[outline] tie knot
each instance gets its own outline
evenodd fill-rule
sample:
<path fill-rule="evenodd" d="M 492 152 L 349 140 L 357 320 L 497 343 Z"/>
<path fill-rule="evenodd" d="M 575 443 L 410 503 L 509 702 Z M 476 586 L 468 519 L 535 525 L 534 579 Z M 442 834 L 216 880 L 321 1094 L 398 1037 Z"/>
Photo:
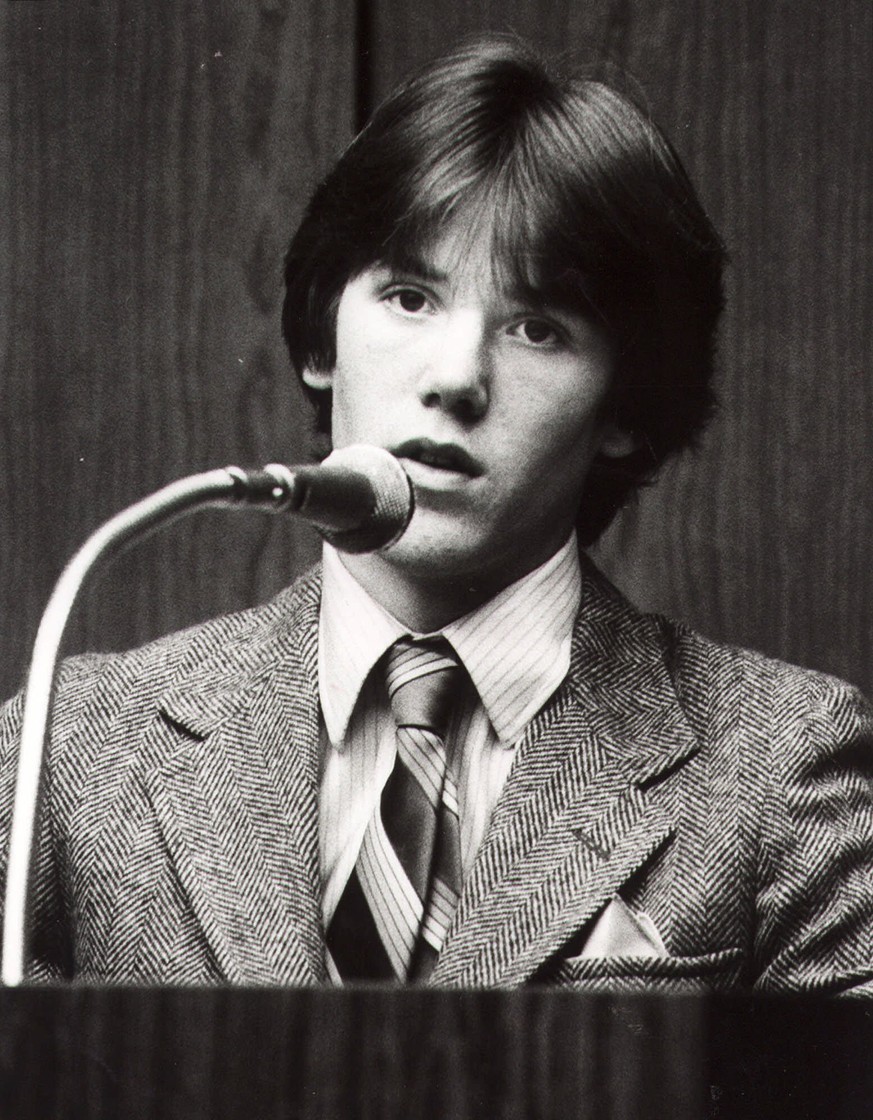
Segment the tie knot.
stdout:
<path fill-rule="evenodd" d="M 393 715 L 398 727 L 413 726 L 429 729 L 441 738 L 445 738 L 452 706 L 459 681 L 460 667 L 454 652 L 444 639 L 430 639 L 424 640 L 400 639 L 389 650 L 386 665 L 386 682 Z"/>

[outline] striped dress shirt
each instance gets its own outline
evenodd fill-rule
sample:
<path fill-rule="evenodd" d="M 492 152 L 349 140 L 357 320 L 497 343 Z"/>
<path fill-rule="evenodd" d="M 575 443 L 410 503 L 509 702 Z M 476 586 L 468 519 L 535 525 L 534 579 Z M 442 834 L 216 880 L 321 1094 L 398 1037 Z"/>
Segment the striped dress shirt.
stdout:
<path fill-rule="evenodd" d="M 453 647 L 470 679 L 458 701 L 446 740 L 458 784 L 463 874 L 470 869 L 526 727 L 564 679 L 569 667 L 571 634 L 580 599 L 580 572 L 575 535 L 549 560 L 483 605 L 438 631 Z M 337 552 L 325 544 L 323 593 L 319 624 L 319 692 L 323 721 L 319 827 L 324 921 L 327 926 L 358 857 L 363 836 L 395 761 L 395 726 L 381 675 L 371 670 L 397 638 L 413 634 L 369 596 L 345 568 Z"/>

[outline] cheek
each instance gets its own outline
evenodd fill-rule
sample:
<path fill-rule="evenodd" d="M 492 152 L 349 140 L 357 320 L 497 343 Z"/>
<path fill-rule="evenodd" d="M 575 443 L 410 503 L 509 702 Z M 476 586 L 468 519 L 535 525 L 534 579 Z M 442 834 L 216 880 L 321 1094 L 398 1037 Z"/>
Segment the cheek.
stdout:
<path fill-rule="evenodd" d="M 354 442 L 362 442 L 362 436 L 358 434 L 361 427 L 359 395 L 349 392 L 342 380 L 338 379 L 335 383 L 333 395 L 332 426 L 333 442 L 335 447 L 346 446 Z"/>
<path fill-rule="evenodd" d="M 566 462 L 568 469 L 587 458 L 599 426 L 598 417 L 599 397 L 581 397 L 578 392 L 528 399 L 523 424 L 519 421 L 515 427 L 516 433 L 526 432 L 526 442 L 531 456 L 553 463 Z"/>
<path fill-rule="evenodd" d="M 609 388 L 609 370 L 605 363 L 587 362 L 573 365 L 562 378 L 553 383 L 537 405 L 540 424 L 540 438 L 545 441 L 554 459 L 565 459 L 568 470 L 586 467 L 598 450 L 602 429 L 601 410 Z"/>
<path fill-rule="evenodd" d="M 379 435 L 384 419 L 389 413 L 389 400 L 378 371 L 367 363 L 362 355 L 349 363 L 338 364 L 334 378 L 332 424 L 334 446 L 344 446 L 356 442 L 379 442 Z"/>

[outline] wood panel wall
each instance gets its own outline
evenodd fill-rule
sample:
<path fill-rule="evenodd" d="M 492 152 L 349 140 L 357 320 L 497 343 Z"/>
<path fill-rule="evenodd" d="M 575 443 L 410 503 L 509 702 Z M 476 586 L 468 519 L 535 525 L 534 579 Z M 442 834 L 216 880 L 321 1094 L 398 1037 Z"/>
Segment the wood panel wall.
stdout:
<path fill-rule="evenodd" d="M 683 617 L 710 634 L 841 674 L 873 692 L 873 509 L 873 283 L 870 248 L 873 237 L 873 9 L 868 0 L 794 0 L 502 0 L 262 0 L 258 3 L 167 0 L 155 5 L 69 5 L 56 0 L 19 0 L 0 6 L 0 373 L 0 689 L 8 694 L 21 676 L 42 605 L 65 560 L 91 529 L 131 500 L 184 473 L 228 462 L 295 461 L 307 453 L 309 416 L 286 366 L 278 328 L 281 253 L 309 190 L 373 102 L 403 73 L 470 31 L 513 28 L 546 49 L 619 66 L 673 137 L 730 249 L 729 298 L 721 345 L 721 412 L 696 456 L 676 464 L 610 532 L 597 554 L 616 581 L 641 604 Z M 70 635 L 70 648 L 124 646 L 209 615 L 262 599 L 290 579 L 316 552 L 310 535 L 264 515 L 199 514 L 139 547 L 95 584 Z"/>
<path fill-rule="evenodd" d="M 312 186 L 352 134 L 354 111 L 353 0 L 263 0 L 259 3 L 164 0 L 159 4 L 23 2 L 0 5 L 0 110 L 4 174 L 0 241 L 3 393 L 0 501 L 0 623 L 3 691 L 16 687 L 51 583 L 84 536 L 117 510 L 178 476 L 231 462 L 296 461 L 306 455 L 310 418 L 284 356 L 279 327 L 282 256 Z M 92 585 L 69 636 L 69 648 L 121 647 L 201 618 L 264 598 L 290 580 L 315 552 L 315 542 L 268 514 L 204 513 L 193 516 L 138 547 Z"/>

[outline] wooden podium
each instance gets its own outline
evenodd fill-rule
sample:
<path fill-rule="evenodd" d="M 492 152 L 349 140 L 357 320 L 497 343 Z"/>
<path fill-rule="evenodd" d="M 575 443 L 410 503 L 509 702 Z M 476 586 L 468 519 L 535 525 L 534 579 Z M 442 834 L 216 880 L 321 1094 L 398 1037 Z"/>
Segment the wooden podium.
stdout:
<path fill-rule="evenodd" d="M 450 1120 L 544 1120 L 579 1117 L 698 1120 L 705 1117 L 873 1118 L 873 1006 L 854 1001 L 780 1001 L 703 997 L 594 996 L 535 989 L 509 993 L 381 990 L 119 989 L 58 987 L 0 990 L 0 1120 L 199 1120 L 297 1118 L 446 1118 Z"/>

